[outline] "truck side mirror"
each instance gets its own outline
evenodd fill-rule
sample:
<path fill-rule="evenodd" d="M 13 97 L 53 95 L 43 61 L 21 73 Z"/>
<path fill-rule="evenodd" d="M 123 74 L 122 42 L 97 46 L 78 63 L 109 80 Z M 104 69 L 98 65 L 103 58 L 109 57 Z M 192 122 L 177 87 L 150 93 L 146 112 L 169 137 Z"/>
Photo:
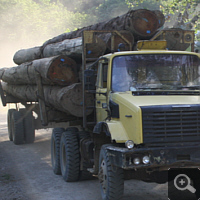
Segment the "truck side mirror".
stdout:
<path fill-rule="evenodd" d="M 96 85 L 96 74 L 95 70 L 91 69 L 88 69 L 84 71 L 84 80 L 85 90 L 95 90 L 96 88 L 95 83 Z"/>

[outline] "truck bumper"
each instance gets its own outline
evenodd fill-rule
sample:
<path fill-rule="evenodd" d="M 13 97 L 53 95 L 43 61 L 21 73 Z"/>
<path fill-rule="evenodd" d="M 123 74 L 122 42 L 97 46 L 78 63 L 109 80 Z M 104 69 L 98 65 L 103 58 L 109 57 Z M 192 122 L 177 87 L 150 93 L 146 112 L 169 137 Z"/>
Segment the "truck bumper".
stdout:
<path fill-rule="evenodd" d="M 151 148 L 144 148 L 132 149 L 130 150 L 126 148 L 124 148 L 112 146 L 107 147 L 109 158 L 112 164 L 115 166 L 125 169 L 154 168 L 162 170 L 167 170 L 170 168 L 195 168 L 200 167 L 200 145 L 198 146 L 176 147 Z M 143 161 L 143 157 L 148 155 L 149 159 L 149 163 L 144 165 Z M 141 161 L 140 162 L 139 164 L 134 164 L 134 159 L 137 158 Z"/>

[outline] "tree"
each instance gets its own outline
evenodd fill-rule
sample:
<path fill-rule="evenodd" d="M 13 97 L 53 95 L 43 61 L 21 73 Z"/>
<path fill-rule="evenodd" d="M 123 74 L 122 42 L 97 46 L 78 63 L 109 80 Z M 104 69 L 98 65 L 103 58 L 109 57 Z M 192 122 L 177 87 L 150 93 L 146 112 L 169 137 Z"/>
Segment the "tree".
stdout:
<path fill-rule="evenodd" d="M 32 47 L 43 44 L 46 40 L 67 31 L 72 31 L 82 26 L 85 22 L 86 18 L 86 14 L 76 13 L 67 10 L 65 6 L 58 1 L 57 3 L 46 0 L 40 0 L 36 1 L 32 0 L 0 0 L 0 19 L 1 21 L 0 38 L 1 45 L 0 50 L 0 58 L 2 67 L 6 67 L 4 63 L 9 63 L 12 67 L 12 57 L 16 51 L 22 48 L 27 48 Z"/>
<path fill-rule="evenodd" d="M 2 11 L 0 15 L 2 29 L 0 31 L 0 41 L 6 31 L 7 39 L 8 41 L 15 41 L 17 37 L 19 41 L 21 38 L 25 44 L 26 42 L 31 43 L 35 43 L 36 40 L 41 43 L 45 40 L 49 38 L 62 33 L 68 30 L 71 31 L 77 28 L 82 26 L 82 24 L 85 19 L 86 15 L 78 13 L 73 13 L 67 10 L 62 4 L 58 2 L 56 3 L 52 3 L 48 0 L 41 0 L 37 2 L 32 0 L 11 0 L 7 1 L 0 2 L 0 7 Z"/>

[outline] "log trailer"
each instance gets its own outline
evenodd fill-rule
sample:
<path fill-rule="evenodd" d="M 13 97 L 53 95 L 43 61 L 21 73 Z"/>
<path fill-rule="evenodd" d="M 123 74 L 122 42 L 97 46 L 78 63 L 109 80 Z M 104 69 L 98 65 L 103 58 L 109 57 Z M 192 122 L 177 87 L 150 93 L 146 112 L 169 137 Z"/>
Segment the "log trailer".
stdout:
<path fill-rule="evenodd" d="M 115 200 L 123 198 L 124 180 L 129 179 L 136 179 L 148 182 L 164 183 L 168 181 L 167 172 L 169 168 L 192 168 L 200 166 L 200 55 L 196 53 L 187 51 L 176 51 L 166 50 L 167 43 L 163 40 L 155 41 L 138 41 L 137 50 L 132 51 L 132 47 L 124 37 L 124 44 L 119 44 L 119 52 L 112 51 L 115 31 L 112 32 L 111 53 L 104 55 L 97 59 L 86 57 L 87 45 L 93 43 L 93 35 L 100 31 L 83 31 L 83 40 L 82 68 L 83 98 L 83 118 L 73 119 L 65 123 L 66 127 L 58 124 L 52 131 L 51 144 L 51 157 L 54 174 L 61 174 L 66 182 L 90 179 L 95 176 L 99 178 L 102 200 Z M 8 130 L 10 139 L 18 143 L 21 139 L 23 131 L 25 131 L 25 139 L 32 143 L 34 139 L 34 129 L 44 126 L 49 127 L 51 121 L 58 122 L 61 118 L 60 114 L 55 115 L 55 111 L 48 112 L 43 96 L 43 91 L 40 77 L 38 76 L 38 100 L 36 104 L 21 102 L 27 108 L 17 111 L 12 109 L 8 111 Z M 94 95 L 93 113 L 87 117 L 87 110 L 92 108 L 86 106 L 85 96 L 88 92 Z M 3 106 L 14 101 L 18 104 L 19 100 L 4 95 L 1 88 L 1 94 Z M 37 113 L 42 123 L 35 123 L 35 127 L 30 126 L 32 122 L 32 111 Z M 182 42 L 193 44 L 193 33 L 183 37 Z M 24 121 L 17 121 L 21 111 L 24 115 Z M 96 60 L 93 64 L 88 67 L 87 62 Z M 124 46 L 129 47 L 128 51 L 124 51 Z M 25 110 L 31 111 L 26 114 Z"/>

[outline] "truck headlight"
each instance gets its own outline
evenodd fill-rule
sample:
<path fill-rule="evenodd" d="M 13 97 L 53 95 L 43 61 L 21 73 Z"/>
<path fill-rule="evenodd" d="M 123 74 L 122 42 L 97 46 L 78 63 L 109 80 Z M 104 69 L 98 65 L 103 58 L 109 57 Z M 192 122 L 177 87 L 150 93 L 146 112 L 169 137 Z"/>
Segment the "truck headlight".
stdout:
<path fill-rule="evenodd" d="M 128 140 L 125 142 L 125 146 L 129 149 L 132 149 L 134 146 L 134 142 L 132 140 Z"/>
<path fill-rule="evenodd" d="M 150 160 L 149 156 L 144 156 L 142 160 L 144 164 L 149 164 Z"/>
<path fill-rule="evenodd" d="M 135 165 L 139 165 L 140 163 L 140 159 L 138 158 L 134 158 L 134 160 L 133 161 Z"/>

